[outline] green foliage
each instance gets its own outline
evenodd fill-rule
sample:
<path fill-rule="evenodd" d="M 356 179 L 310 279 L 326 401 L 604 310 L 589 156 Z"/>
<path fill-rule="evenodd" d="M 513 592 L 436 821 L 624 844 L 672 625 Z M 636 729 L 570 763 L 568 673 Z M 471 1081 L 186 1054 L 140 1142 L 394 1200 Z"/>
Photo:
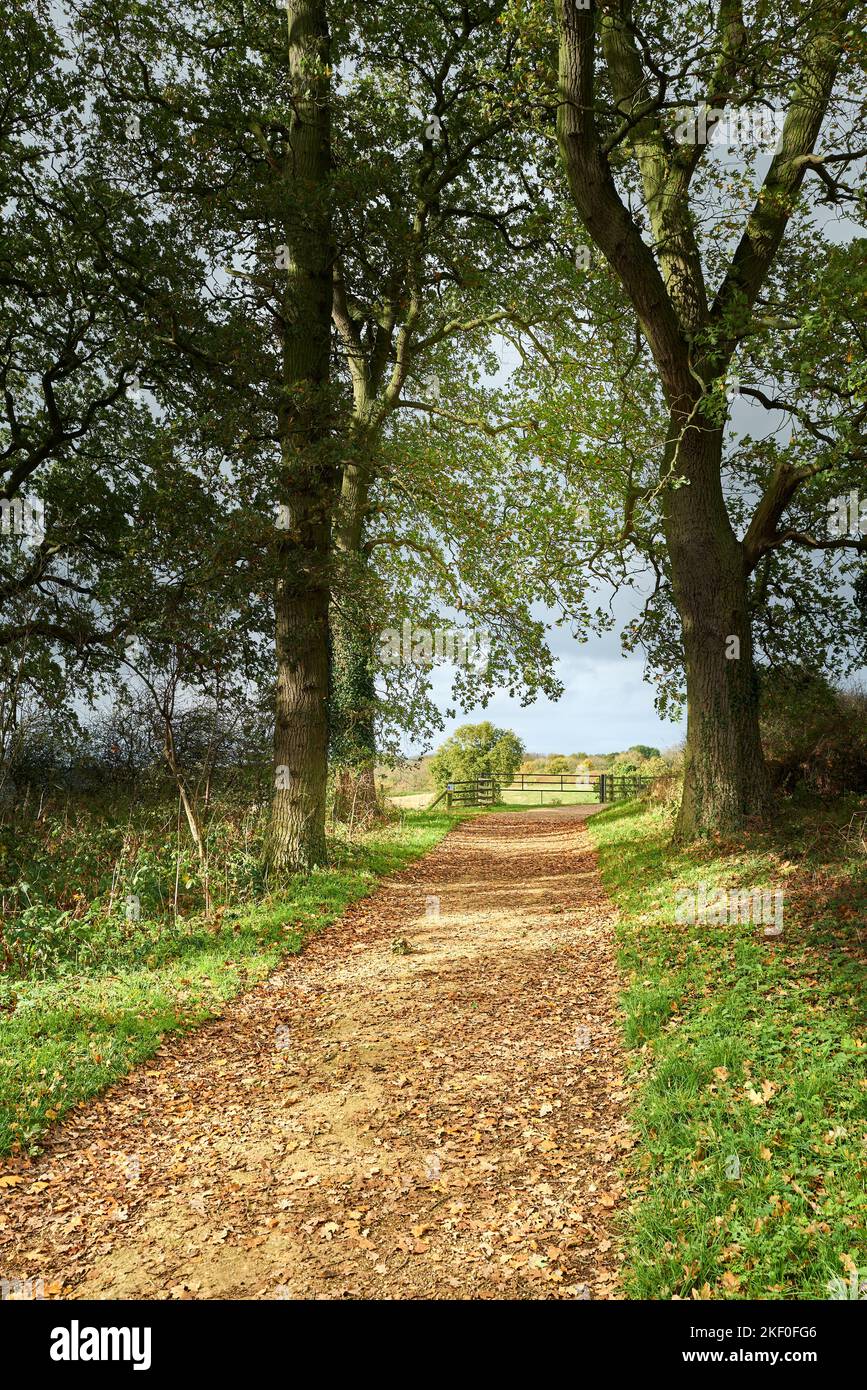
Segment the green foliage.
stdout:
<path fill-rule="evenodd" d="M 441 789 L 450 781 L 493 777 L 502 785 L 511 781 L 521 762 L 524 750 L 521 742 L 513 732 L 497 728 L 486 720 L 478 725 L 464 725 L 455 730 L 454 734 L 443 743 L 432 759 L 431 771 L 436 787 Z"/>
<path fill-rule="evenodd" d="M 568 773 L 573 771 L 573 765 L 570 759 L 562 755 L 553 755 L 546 760 L 546 765 L 544 771 L 549 774 Z"/>
<path fill-rule="evenodd" d="M 615 774 L 627 774 L 636 773 L 639 769 L 641 761 L 637 756 L 627 753 L 618 755 L 612 760 L 611 769 Z"/>
<path fill-rule="evenodd" d="M 674 770 L 672 763 L 660 755 L 648 757 L 647 760 L 639 764 L 638 770 L 641 775 L 645 777 L 663 777 L 671 774 Z"/>
<path fill-rule="evenodd" d="M 33 978 L 105 968 L 110 964 L 142 965 L 161 957 L 185 931 L 185 921 L 202 912 L 202 880 L 189 838 L 179 827 L 176 804 L 161 802 L 144 806 L 116 796 L 103 811 L 81 798 L 70 799 L 64 814 L 48 812 L 29 825 L 21 815 L 0 833 L 0 962 L 9 979 Z M 265 819 L 229 802 L 216 809 L 209 823 L 207 838 L 214 906 L 237 906 L 253 901 L 266 887 L 260 860 Z M 129 916 L 127 897 L 136 899 L 136 917 Z"/>
<path fill-rule="evenodd" d="M 862 689 L 840 690 L 823 675 L 789 664 L 778 670 L 760 672 L 760 717 L 763 745 L 775 781 L 781 789 L 790 791 L 799 787 L 831 796 L 853 791 L 867 791 L 867 694 Z"/>

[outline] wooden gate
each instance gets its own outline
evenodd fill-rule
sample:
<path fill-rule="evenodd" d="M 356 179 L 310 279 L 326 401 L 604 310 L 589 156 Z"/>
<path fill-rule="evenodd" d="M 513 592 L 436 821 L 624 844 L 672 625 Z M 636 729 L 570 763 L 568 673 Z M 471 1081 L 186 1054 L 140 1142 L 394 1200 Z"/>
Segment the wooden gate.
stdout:
<path fill-rule="evenodd" d="M 502 786 L 502 792 L 538 793 L 540 806 L 545 804 L 545 796 L 558 796 L 564 793 L 583 793 L 582 801 L 604 803 L 630 799 L 657 779 L 637 774 L 617 774 L 586 771 L 573 773 L 555 774 L 517 773 L 511 783 Z"/>
<path fill-rule="evenodd" d="M 583 793 L 581 800 L 586 803 L 608 803 L 631 799 L 659 778 L 636 774 L 618 774 L 595 772 L 579 772 L 562 774 L 517 773 L 511 783 L 502 786 L 493 778 L 469 779 L 450 781 L 428 809 L 433 809 L 444 797 L 448 806 L 483 807 L 499 803 L 503 792 L 512 792 L 539 794 L 538 805 L 544 805 L 546 794 L 549 798 L 568 793 Z"/>
<path fill-rule="evenodd" d="M 477 806 L 494 805 L 499 801 L 500 789 L 494 778 L 482 778 L 451 781 L 446 785 L 447 804 L 458 806 Z"/>

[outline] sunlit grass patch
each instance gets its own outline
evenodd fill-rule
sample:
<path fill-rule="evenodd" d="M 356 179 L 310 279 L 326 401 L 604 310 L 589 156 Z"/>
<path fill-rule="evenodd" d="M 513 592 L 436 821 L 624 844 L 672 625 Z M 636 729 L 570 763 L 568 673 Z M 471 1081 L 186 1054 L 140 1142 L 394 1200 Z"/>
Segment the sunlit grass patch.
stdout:
<path fill-rule="evenodd" d="M 770 830 L 754 830 L 737 843 L 705 845 L 676 853 L 669 848 L 670 824 L 666 813 L 634 803 L 608 809 L 590 821 L 606 885 L 621 910 L 621 962 L 625 975 L 625 1033 L 636 1091 L 635 1124 L 639 1137 L 630 1177 L 636 1196 L 628 1222 L 627 1290 L 631 1297 L 829 1298 L 829 1281 L 846 1277 L 851 1264 L 867 1269 L 867 1034 L 863 932 L 867 909 L 867 866 L 863 856 L 852 857 L 837 832 L 851 806 L 788 807 Z M 677 887 L 783 887 L 784 933 L 773 941 L 754 923 L 717 924 L 677 922 Z"/>

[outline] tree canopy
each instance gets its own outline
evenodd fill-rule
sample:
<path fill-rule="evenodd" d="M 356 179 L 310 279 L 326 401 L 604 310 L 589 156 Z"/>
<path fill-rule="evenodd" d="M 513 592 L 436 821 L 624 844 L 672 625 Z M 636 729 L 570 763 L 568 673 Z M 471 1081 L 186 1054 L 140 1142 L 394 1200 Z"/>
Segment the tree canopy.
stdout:
<path fill-rule="evenodd" d="M 864 37 L 847 0 L 771 5 L 494 0 L 418 8 L 396 0 L 372 11 L 309 0 L 258 11 L 237 0 L 71 0 L 62 8 L 37 1 L 12 9 L 2 43 L 3 236 L 0 251 L 1 646 L 7 676 L 74 703 L 126 678 L 130 640 L 185 691 L 246 686 L 252 703 L 273 702 L 271 866 L 278 874 L 323 863 L 329 758 L 340 804 L 375 803 L 375 758 L 443 726 L 425 663 L 382 664 L 377 637 L 384 628 L 453 626 L 486 638 L 489 660 L 454 665 L 451 704 L 469 709 L 502 689 L 525 701 L 562 692 L 547 633 L 560 623 L 581 643 L 612 626 L 611 589 L 640 586 L 643 609 L 621 634 L 625 650 L 642 647 L 662 713 L 689 713 L 681 837 L 733 828 L 769 804 L 759 725 L 759 668 L 785 669 L 794 651 L 810 670 L 852 671 L 864 658 L 864 538 L 859 488 L 865 457 Z"/>
<path fill-rule="evenodd" d="M 509 784 L 521 763 L 525 747 L 512 731 L 498 728 L 488 721 L 475 725 L 462 725 L 441 745 L 431 762 L 431 773 L 437 786 L 442 789 L 448 782 L 492 778 L 503 785 Z"/>

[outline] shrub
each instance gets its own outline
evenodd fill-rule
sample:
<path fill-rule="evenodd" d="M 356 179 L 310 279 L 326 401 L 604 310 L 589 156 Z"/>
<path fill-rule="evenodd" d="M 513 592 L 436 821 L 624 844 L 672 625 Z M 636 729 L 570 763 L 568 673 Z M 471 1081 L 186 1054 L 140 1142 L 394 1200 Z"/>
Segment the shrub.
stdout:
<path fill-rule="evenodd" d="M 455 730 L 454 734 L 442 744 L 432 760 L 431 771 L 438 789 L 443 789 L 449 781 L 493 777 L 502 785 L 511 781 L 521 762 L 524 752 L 523 745 L 513 732 L 497 728 L 486 721 L 477 725 L 464 725 Z"/>
<path fill-rule="evenodd" d="M 822 795 L 867 791 L 867 694 L 862 690 L 843 691 L 834 687 L 826 678 L 796 666 L 781 672 L 763 672 L 760 677 L 760 714 L 763 746 L 774 783 L 782 789 L 790 791 L 799 786 Z"/>

